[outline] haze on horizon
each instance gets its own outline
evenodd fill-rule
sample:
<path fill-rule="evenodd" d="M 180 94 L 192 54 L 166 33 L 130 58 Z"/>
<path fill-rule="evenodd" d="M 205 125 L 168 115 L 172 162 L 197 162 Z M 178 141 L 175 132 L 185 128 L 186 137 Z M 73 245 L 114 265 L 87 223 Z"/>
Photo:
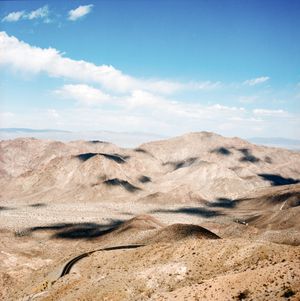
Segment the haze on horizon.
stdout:
<path fill-rule="evenodd" d="M 52 1 L 0 1 L 0 73 L 1 81 L 0 128 L 48 128 L 79 131 L 146 132 L 164 136 L 176 136 L 187 132 L 212 131 L 226 136 L 255 137 L 279 137 L 299 139 L 300 118 L 300 58 L 300 5 L 299 1 L 257 1 L 241 2 L 236 0 L 220 1 L 159 1 L 74 1 L 70 2 Z"/>
<path fill-rule="evenodd" d="M 220 301 L 227 300 L 300 300 L 300 106 L 300 0 L 225 0 L 159 0 L 83 0 L 61 1 L 32 0 L 28 1 L 0 1 L 0 288 L 0 300 L 108 300 L 115 301 L 152 300 Z"/>

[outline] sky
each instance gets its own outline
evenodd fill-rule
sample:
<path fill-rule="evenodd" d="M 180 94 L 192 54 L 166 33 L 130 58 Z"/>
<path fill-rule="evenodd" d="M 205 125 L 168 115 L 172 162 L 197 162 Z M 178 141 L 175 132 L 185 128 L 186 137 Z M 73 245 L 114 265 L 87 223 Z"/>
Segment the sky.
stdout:
<path fill-rule="evenodd" d="M 39 129 L 59 129 L 73 131 L 93 131 L 142 132 L 168 136 L 180 135 L 187 132 L 212 131 L 226 136 L 253 137 L 271 137 L 300 138 L 300 1 L 286 0 L 223 0 L 180 0 L 101 0 L 97 1 L 0 1 L 0 128 L 17 127 Z"/>

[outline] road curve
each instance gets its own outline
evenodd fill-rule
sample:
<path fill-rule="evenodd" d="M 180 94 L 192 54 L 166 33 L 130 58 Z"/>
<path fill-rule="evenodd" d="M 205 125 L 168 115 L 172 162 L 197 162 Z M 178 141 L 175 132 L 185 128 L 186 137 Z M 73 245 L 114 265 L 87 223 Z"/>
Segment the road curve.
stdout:
<path fill-rule="evenodd" d="M 146 245 L 119 245 L 121 246 L 117 246 L 104 248 L 94 250 L 84 253 L 81 254 L 75 257 L 69 261 L 65 264 L 59 277 L 60 278 L 70 273 L 71 268 L 73 267 L 75 263 L 76 263 L 83 258 L 87 257 L 96 252 L 103 251 L 108 251 L 124 249 L 133 249 L 141 247 Z"/>

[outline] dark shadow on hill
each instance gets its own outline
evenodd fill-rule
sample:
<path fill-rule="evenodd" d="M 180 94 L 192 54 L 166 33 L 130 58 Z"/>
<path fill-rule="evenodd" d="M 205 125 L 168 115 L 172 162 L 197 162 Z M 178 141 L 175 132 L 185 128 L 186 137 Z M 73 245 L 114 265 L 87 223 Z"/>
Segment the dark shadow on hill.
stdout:
<path fill-rule="evenodd" d="M 44 203 L 33 203 L 35 204 L 30 204 L 29 207 L 36 208 L 44 207 L 48 206 Z"/>
<path fill-rule="evenodd" d="M 247 202 L 251 202 L 255 203 L 259 200 L 263 199 L 265 203 L 280 204 L 286 202 L 286 206 L 287 208 L 300 206 L 300 192 L 296 191 L 297 192 L 289 192 L 272 195 L 268 195 L 264 196 L 261 198 L 241 198 L 236 200 L 237 204 L 239 201 L 240 203 L 245 201 Z"/>
<path fill-rule="evenodd" d="M 117 154 L 98 153 L 97 153 L 85 153 L 77 155 L 75 157 L 84 162 L 97 155 L 101 155 L 110 160 L 112 160 L 118 163 L 122 163 L 120 164 L 126 163 L 126 159 L 130 158 L 130 156 L 124 156 Z"/>
<path fill-rule="evenodd" d="M 223 155 L 227 156 L 232 154 L 232 153 L 228 148 L 222 147 L 218 147 L 220 148 L 217 148 L 211 151 L 211 153 L 214 153 Z"/>
<path fill-rule="evenodd" d="M 272 157 L 266 156 L 265 155 L 264 161 L 267 163 L 272 164 L 273 162 L 271 158 Z"/>
<path fill-rule="evenodd" d="M 272 196 L 270 199 L 272 203 L 279 203 L 288 202 L 285 204 L 289 207 L 295 207 L 300 206 L 300 192 L 288 192 L 281 194 Z"/>
<path fill-rule="evenodd" d="M 4 206 L 0 206 L 0 211 L 12 210 L 16 209 L 15 208 Z"/>
<path fill-rule="evenodd" d="M 82 154 L 76 155 L 75 157 L 82 161 L 86 161 L 93 157 L 97 155 L 99 155 L 99 153 L 84 153 Z"/>
<path fill-rule="evenodd" d="M 173 170 L 175 170 L 186 167 L 190 166 L 199 158 L 195 157 L 191 157 L 181 161 L 171 161 L 163 163 L 162 165 L 169 165 L 173 167 Z"/>
<path fill-rule="evenodd" d="M 225 214 L 216 210 L 206 209 L 207 208 L 191 207 L 180 207 L 182 208 L 172 209 L 163 209 L 153 210 L 149 213 L 168 213 L 186 214 L 198 216 L 206 218 L 210 218 L 223 215 Z"/>
<path fill-rule="evenodd" d="M 241 163 L 242 162 L 247 162 L 256 163 L 260 161 L 261 160 L 253 155 L 252 154 L 250 150 L 246 148 L 242 148 L 237 150 L 240 151 L 243 155 L 244 156 L 240 158 Z"/>
<path fill-rule="evenodd" d="M 114 161 L 118 163 L 125 163 L 128 158 L 129 160 L 130 156 L 126 155 L 112 154 L 100 153 L 100 155 L 104 156 L 106 158 Z"/>
<path fill-rule="evenodd" d="M 88 143 L 95 144 L 108 144 L 108 142 L 100 140 L 91 140 L 87 142 L 90 142 Z"/>
<path fill-rule="evenodd" d="M 141 176 L 138 178 L 139 182 L 144 183 L 146 183 L 151 182 L 151 178 L 147 176 L 141 175 L 143 176 Z"/>
<path fill-rule="evenodd" d="M 133 150 L 136 152 L 145 153 L 145 154 L 149 154 L 149 152 L 141 148 L 137 148 Z"/>
<path fill-rule="evenodd" d="M 259 176 L 265 180 L 270 182 L 272 186 L 277 186 L 295 184 L 300 183 L 300 181 L 299 179 L 287 178 L 281 176 L 277 174 L 268 174 L 262 173 L 264 174 L 258 174 L 258 176 Z"/>
<path fill-rule="evenodd" d="M 234 200 L 226 198 L 219 198 L 212 202 L 208 202 L 205 204 L 209 207 L 213 207 L 226 208 L 235 208 L 236 206 L 236 202 Z"/>
<path fill-rule="evenodd" d="M 43 226 L 30 228 L 25 231 L 26 235 L 30 235 L 31 233 L 45 231 L 55 232 L 51 236 L 52 238 L 71 239 L 92 239 L 100 237 L 111 232 L 119 226 L 124 221 L 116 219 L 107 224 L 89 223 L 90 222 L 84 223 L 64 223 L 52 224 L 47 226 Z"/>
<path fill-rule="evenodd" d="M 133 193 L 139 190 L 141 190 L 141 188 L 135 186 L 128 182 L 128 181 L 116 178 L 112 178 L 114 179 L 109 179 L 103 182 L 105 184 L 109 186 L 119 186 L 125 189 L 129 192 L 131 192 Z"/>

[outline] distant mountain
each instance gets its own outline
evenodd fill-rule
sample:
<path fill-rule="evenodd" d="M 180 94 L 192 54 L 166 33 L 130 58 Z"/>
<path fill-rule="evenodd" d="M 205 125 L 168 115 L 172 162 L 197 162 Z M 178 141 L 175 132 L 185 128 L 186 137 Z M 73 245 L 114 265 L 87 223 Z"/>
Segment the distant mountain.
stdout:
<path fill-rule="evenodd" d="M 254 138 L 249 138 L 248 141 L 257 144 L 269 146 L 280 147 L 291 149 L 300 150 L 300 140 L 295 139 L 291 139 L 280 137 L 269 137 L 271 138 L 263 137 L 252 137 Z"/>
<path fill-rule="evenodd" d="M 151 141 L 159 140 L 167 137 L 159 135 L 150 133 L 136 132 L 122 132 L 100 131 L 89 131 L 75 132 L 62 130 L 52 129 L 40 129 L 18 128 L 0 128 L 0 140 L 5 140 L 18 138 L 31 137 L 39 139 L 46 139 L 62 141 L 87 140 L 98 140 L 110 142 L 118 145 L 124 147 L 135 147 L 143 143 Z"/>
<path fill-rule="evenodd" d="M 20 128 L 0 128 L 0 133 L 7 133 L 5 132 L 14 133 L 44 133 L 55 132 L 68 133 L 72 133 L 69 131 L 53 129 L 38 129 Z"/>
<path fill-rule="evenodd" d="M 61 202 L 71 200 L 107 201 L 126 200 L 149 203 L 154 202 L 163 204 L 169 203 L 204 202 L 208 200 L 221 200 L 225 203 L 242 196 L 256 188 L 300 183 L 300 153 L 285 149 L 264 147 L 252 144 L 245 140 L 236 137 L 228 138 L 217 134 L 206 132 L 184 134 L 178 137 L 144 143 L 133 149 L 121 148 L 114 144 L 106 143 L 97 139 L 90 141 L 59 142 L 55 141 L 23 138 L 0 142 L 1 155 L 0 166 L 0 178 L 1 192 L 0 199 L 27 198 L 34 202 L 59 199 Z M 132 138 L 134 134 L 128 134 Z"/>
<path fill-rule="evenodd" d="M 101 131 L 81 131 L 75 132 L 57 129 L 42 129 L 20 128 L 0 128 L 0 140 L 5 140 L 26 137 L 31 137 L 39 139 L 46 139 L 63 141 L 86 140 L 98 140 L 110 142 L 118 145 L 122 147 L 135 147 L 143 143 L 168 138 L 168 137 L 151 133 L 135 132 L 123 132 Z M 256 144 L 268 146 L 285 148 L 295 150 L 300 150 L 300 140 L 280 137 L 253 137 L 246 140 Z"/>

